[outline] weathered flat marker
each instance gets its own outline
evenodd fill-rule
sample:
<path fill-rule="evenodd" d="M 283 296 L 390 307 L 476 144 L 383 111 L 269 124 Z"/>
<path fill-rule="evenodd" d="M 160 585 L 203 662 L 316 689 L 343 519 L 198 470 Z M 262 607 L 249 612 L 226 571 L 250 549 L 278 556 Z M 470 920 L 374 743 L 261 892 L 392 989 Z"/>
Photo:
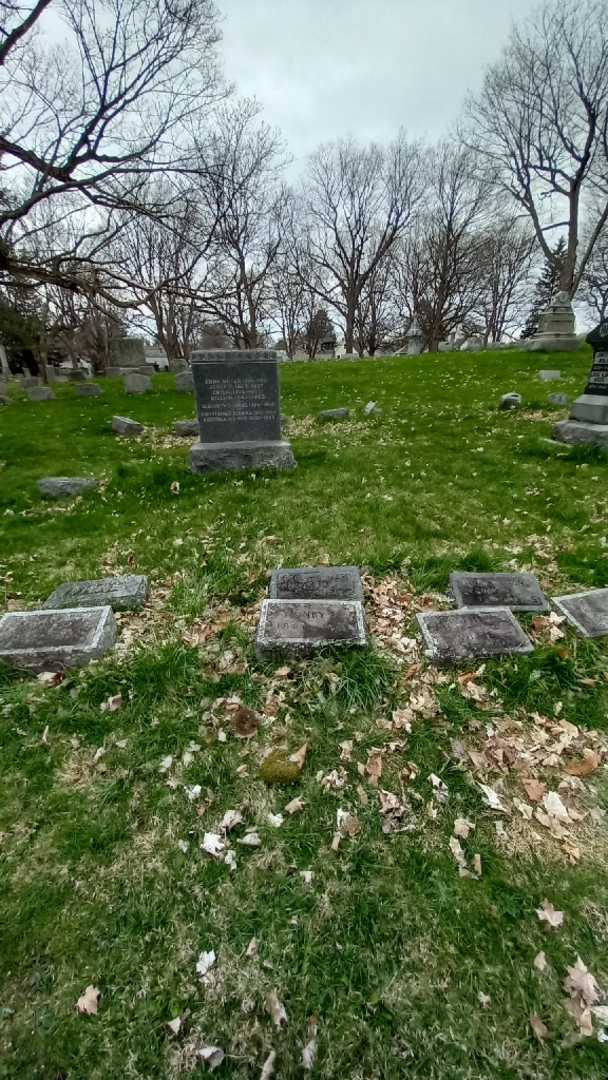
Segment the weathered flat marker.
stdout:
<path fill-rule="evenodd" d="M 553 598 L 552 602 L 555 607 L 582 635 L 593 638 L 608 634 L 608 588 L 604 588 Z"/>
<path fill-rule="evenodd" d="M 549 610 L 549 604 L 535 575 L 527 572 L 515 573 L 496 573 L 452 572 L 449 581 L 457 607 L 487 608 L 507 607 L 512 610 L 541 612 Z"/>
<path fill-rule="evenodd" d="M 286 568 L 277 569 L 272 572 L 268 592 L 269 598 L 280 599 L 363 600 L 363 591 L 359 568 L 354 566 L 344 566 L 330 567 L 322 566 L 320 567 Z"/>
<path fill-rule="evenodd" d="M 37 483 L 39 493 L 46 498 L 54 498 L 73 497 L 95 489 L 99 486 L 99 481 L 92 477 L 48 477 L 40 479 Z"/>
<path fill-rule="evenodd" d="M 458 663 L 465 660 L 498 657 L 514 654 L 526 654 L 533 651 L 533 646 L 508 607 L 499 607 L 492 609 L 478 608 L 418 614 L 417 619 L 427 647 L 427 655 L 434 663 L 441 664 Z"/>
<path fill-rule="evenodd" d="M 362 602 L 347 600 L 268 599 L 263 601 L 256 641 L 256 651 L 260 657 L 281 656 L 297 659 L 309 656 L 321 648 L 329 646 L 364 647 L 368 645 L 368 639 Z"/>
<path fill-rule="evenodd" d="M 116 624 L 112 610 L 109 606 L 84 609 L 44 610 L 6 613 L 0 620 L 0 659 L 13 666 L 29 668 L 35 671 L 49 670 L 56 671 L 82 666 L 101 656 L 111 648 L 116 639 Z"/>
<path fill-rule="evenodd" d="M 143 606 L 149 591 L 149 582 L 147 577 L 142 575 L 127 575 L 98 579 L 67 582 L 60 585 L 44 603 L 43 609 L 87 608 L 109 605 L 114 611 L 137 610 Z"/>

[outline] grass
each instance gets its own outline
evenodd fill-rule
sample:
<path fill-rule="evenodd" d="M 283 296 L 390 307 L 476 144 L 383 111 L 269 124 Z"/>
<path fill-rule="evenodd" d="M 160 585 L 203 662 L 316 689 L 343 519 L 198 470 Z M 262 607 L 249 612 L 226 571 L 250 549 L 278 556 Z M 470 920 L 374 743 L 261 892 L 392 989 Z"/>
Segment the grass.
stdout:
<path fill-rule="evenodd" d="M 564 1005 L 563 979 L 579 954 L 608 995 L 608 908 L 603 771 L 570 788 L 564 764 L 586 746 L 603 749 L 606 732 L 606 645 L 565 635 L 552 641 L 549 620 L 522 619 L 538 645 L 531 656 L 486 665 L 479 674 L 428 671 L 416 636 L 414 611 L 443 604 L 450 570 L 531 569 L 551 595 L 608 584 L 606 460 L 594 451 L 556 447 L 545 440 L 565 411 L 547 404 L 547 387 L 534 377 L 542 359 L 511 351 L 287 366 L 282 369 L 282 406 L 299 468 L 293 474 L 196 477 L 187 471 L 187 442 L 170 437 L 172 420 L 193 416 L 193 402 L 161 374 L 146 397 L 126 398 L 118 381 L 104 381 L 102 398 L 81 400 L 68 385 L 49 403 L 16 402 L 0 413 L 0 607 L 37 606 L 61 581 L 132 571 L 151 575 L 151 603 L 143 614 L 120 616 L 120 644 L 112 655 L 50 688 L 23 674 L 0 669 L 0 1077 L 94 1080 L 208 1075 L 197 1051 L 206 1043 L 226 1051 L 217 1077 L 258 1078 L 272 1049 L 281 1080 L 303 1076 L 301 1056 L 313 1015 L 319 1025 L 315 1075 L 334 1080 L 496 1080 L 606 1080 L 608 1051 L 596 1036 L 582 1039 Z M 252 647 L 257 608 L 273 566 L 354 562 L 366 570 L 366 604 L 376 644 L 366 654 L 331 654 L 288 666 L 257 661 Z M 517 813 L 513 798 L 526 799 L 521 780 L 547 733 L 562 722 L 578 725 L 574 742 L 535 766 L 535 774 L 582 812 L 564 840 Z M 260 847 L 242 847 L 243 826 L 228 835 L 237 868 L 203 855 L 200 845 L 232 808 L 260 833 Z M 271 749 L 295 750 L 308 744 L 302 777 L 285 787 L 268 786 L 257 776 L 261 759 Z M 40 501 L 35 480 L 48 475 L 98 475 L 102 491 L 60 504 Z M 458 816 L 476 825 L 463 850 L 481 855 L 481 878 L 459 877 L 449 843 Z M 382 750 L 382 787 L 408 808 L 390 833 L 365 763 Z M 550 358 L 571 398 L 582 391 L 591 356 L 586 351 Z M 113 413 L 133 416 L 149 429 L 141 441 L 113 438 L 108 421 Z M 232 722 L 237 701 L 256 712 L 260 728 L 250 740 L 237 737 Z M 338 807 L 356 815 L 361 830 L 332 850 Z M 535 914 L 545 897 L 566 914 L 563 927 L 550 934 Z M 74 1003 L 90 983 L 102 992 L 97 1016 L 78 1016 Z M 478 780 L 500 789 L 510 812 L 499 816 L 484 803 Z M 347 423 L 319 425 L 315 413 L 345 404 L 354 411 Z M 264 1003 L 274 989 L 287 1010 L 288 1024 L 276 1029 Z M 498 413 L 499 396 L 513 389 L 523 394 L 522 412 Z M 198 955 L 212 949 L 217 959 L 206 985 L 195 974 Z M 535 1013 L 548 1025 L 549 1038 L 539 1043 L 528 1024 Z M 363 418 L 363 405 L 377 400 L 383 416 Z M 165 1025 L 179 1014 L 185 1021 L 177 1037 Z M 101 707 L 117 693 L 124 704 L 114 713 Z M 306 805 L 291 816 L 284 807 L 299 795 Z M 541 949 L 549 962 L 541 975 L 532 962 Z M 277 829 L 268 813 L 285 816 Z"/>

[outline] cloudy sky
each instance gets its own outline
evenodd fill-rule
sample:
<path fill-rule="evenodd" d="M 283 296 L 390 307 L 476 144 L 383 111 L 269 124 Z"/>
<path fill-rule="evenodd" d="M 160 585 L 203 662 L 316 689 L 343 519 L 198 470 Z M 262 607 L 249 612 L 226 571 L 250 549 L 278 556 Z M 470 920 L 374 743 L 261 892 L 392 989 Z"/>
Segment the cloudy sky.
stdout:
<path fill-rule="evenodd" d="M 442 135 L 457 118 L 467 89 L 479 86 L 485 64 L 497 57 L 514 20 L 519 20 L 536 6 L 533 0 L 313 0 L 216 0 L 223 15 L 223 52 L 227 77 L 236 82 L 239 93 L 257 97 L 269 122 L 282 130 L 297 166 L 319 142 L 349 134 L 365 139 L 387 140 L 403 125 L 412 135 L 433 138 Z"/>

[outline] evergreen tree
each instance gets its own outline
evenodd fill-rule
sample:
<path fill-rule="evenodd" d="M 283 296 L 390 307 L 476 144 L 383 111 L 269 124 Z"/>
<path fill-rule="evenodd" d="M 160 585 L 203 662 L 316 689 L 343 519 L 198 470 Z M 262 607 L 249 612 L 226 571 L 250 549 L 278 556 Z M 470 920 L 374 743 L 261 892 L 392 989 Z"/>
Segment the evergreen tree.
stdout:
<path fill-rule="evenodd" d="M 528 339 L 538 332 L 539 317 L 546 309 L 559 288 L 559 284 L 561 268 L 566 252 L 566 241 L 562 236 L 554 248 L 552 260 L 545 259 L 545 264 L 541 275 L 536 284 L 533 302 L 524 328 L 521 335 L 521 339 Z"/>

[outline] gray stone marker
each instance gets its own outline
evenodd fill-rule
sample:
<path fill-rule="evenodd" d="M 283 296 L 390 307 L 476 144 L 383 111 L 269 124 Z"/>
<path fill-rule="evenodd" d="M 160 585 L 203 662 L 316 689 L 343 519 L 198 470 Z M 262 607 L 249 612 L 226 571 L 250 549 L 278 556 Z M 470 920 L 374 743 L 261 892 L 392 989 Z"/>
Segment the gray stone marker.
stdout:
<path fill-rule="evenodd" d="M 350 415 L 350 409 L 343 407 L 341 408 L 331 409 L 320 412 L 318 417 L 321 422 L 330 422 L 332 421 L 348 419 Z"/>
<path fill-rule="evenodd" d="M 491 609 L 463 609 L 456 611 L 423 613 L 416 616 L 420 628 L 427 647 L 427 656 L 436 664 L 458 663 L 467 660 L 499 657 L 514 654 L 526 654 L 533 651 L 533 644 L 525 634 L 509 608 L 503 607 Z"/>
<path fill-rule="evenodd" d="M 124 389 L 127 394 L 135 394 L 140 395 L 149 392 L 152 388 L 152 384 L 151 380 L 148 376 L 134 372 L 125 375 L 123 378 Z"/>
<path fill-rule="evenodd" d="M 573 444 L 589 444 L 604 447 L 608 445 L 608 318 L 590 332 L 586 339 L 593 349 L 593 357 L 592 366 L 584 392 L 573 402 L 568 420 L 558 423 L 553 430 L 553 436 L 557 441 Z"/>
<path fill-rule="evenodd" d="M 82 383 L 86 381 L 88 377 L 88 375 L 86 371 L 76 368 L 78 369 L 70 369 L 67 373 L 67 377 L 69 381 L 78 383 Z"/>
<path fill-rule="evenodd" d="M 142 575 L 126 575 L 105 578 L 62 583 L 43 604 L 43 609 L 88 608 L 99 606 L 110 606 L 114 611 L 137 610 L 142 607 L 149 593 L 149 579 Z"/>
<path fill-rule="evenodd" d="M 112 429 L 115 433 L 126 436 L 140 436 L 145 430 L 143 425 L 129 418 L 120 416 L 112 416 Z"/>
<path fill-rule="evenodd" d="M 552 598 L 552 602 L 557 611 L 566 617 L 569 622 L 584 636 L 594 638 L 608 634 L 608 588 L 605 588 Z"/>
<path fill-rule="evenodd" d="M 522 406 L 522 396 L 516 392 L 510 392 L 502 396 L 499 405 L 499 409 L 502 411 L 514 410 Z"/>
<path fill-rule="evenodd" d="M 281 439 L 279 380 L 277 353 L 272 350 L 208 350 L 193 353 L 192 370 L 196 392 L 200 439 L 191 449 L 191 468 L 196 474 L 223 471 L 247 471 L 266 468 L 291 470 L 296 464 L 290 443 Z"/>
<path fill-rule="evenodd" d="M 575 333 L 575 317 L 571 302 L 567 292 L 562 291 L 557 294 L 540 317 L 537 333 L 531 338 L 526 348 L 530 351 L 573 351 L 579 348 L 580 343 Z"/>
<path fill-rule="evenodd" d="M 175 389 L 180 392 L 186 392 L 190 393 L 194 391 L 194 382 L 193 375 L 191 370 L 184 370 L 184 371 L 177 373 L 175 379 Z"/>
<path fill-rule="evenodd" d="M 0 394 L 0 406 L 4 406 L 12 404 L 12 399 L 7 396 L 3 394 Z"/>
<path fill-rule="evenodd" d="M 259 657 L 279 656 L 297 659 L 309 656 L 320 649 L 329 646 L 364 647 L 369 643 L 361 601 L 344 600 L 268 599 L 263 601 L 255 648 Z"/>
<path fill-rule="evenodd" d="M 79 397 L 96 397 L 102 395 L 102 389 L 96 384 L 83 384 L 76 386 L 76 395 Z"/>
<path fill-rule="evenodd" d="M 543 369 L 538 372 L 538 379 L 543 382 L 553 381 L 557 381 L 561 380 L 561 371 L 553 369 Z"/>
<path fill-rule="evenodd" d="M 0 620 L 0 659 L 13 666 L 29 668 L 35 671 L 49 670 L 56 671 L 82 666 L 101 656 L 111 648 L 116 639 L 116 623 L 111 607 L 103 607 L 7 613 Z"/>
<path fill-rule="evenodd" d="M 118 368 L 135 368 L 144 365 L 146 361 L 144 344 L 144 340 L 140 338 L 130 337 L 110 338 L 110 350 L 112 362 L 112 366 Z"/>
<path fill-rule="evenodd" d="M 268 596 L 273 599 L 306 599 L 363 601 L 363 590 L 359 568 L 355 566 L 344 566 L 330 567 L 323 566 L 319 567 L 287 568 L 276 569 L 272 573 L 268 589 Z"/>
<path fill-rule="evenodd" d="M 178 436 L 196 436 L 199 432 L 198 420 L 183 420 L 173 422 L 173 433 Z"/>
<path fill-rule="evenodd" d="M 99 481 L 91 477 L 47 477 L 40 479 L 37 483 L 39 493 L 46 498 L 52 498 L 56 499 L 76 496 L 95 489 L 99 486 Z"/>
<path fill-rule="evenodd" d="M 454 572 L 450 574 L 449 583 L 457 607 L 486 608 L 507 607 L 512 610 L 541 612 L 549 610 L 549 603 L 542 591 L 538 580 L 534 574 L 525 572 L 517 573 L 494 573 Z"/>
<path fill-rule="evenodd" d="M 382 414 L 382 410 L 378 406 L 377 402 L 369 401 L 364 408 L 363 412 L 365 416 L 376 415 L 374 416 L 379 416 Z"/>
<path fill-rule="evenodd" d="M 549 393 L 547 399 L 549 403 L 560 406 L 567 406 L 570 400 L 567 394 L 559 393 Z"/>
<path fill-rule="evenodd" d="M 33 402 L 37 402 L 55 400 L 55 396 L 52 390 L 46 386 L 33 386 L 26 391 L 28 399 Z"/>
<path fill-rule="evenodd" d="M 422 353 L 424 342 L 424 336 L 416 318 L 414 317 L 405 336 L 407 343 L 407 355 L 418 355 Z"/>

